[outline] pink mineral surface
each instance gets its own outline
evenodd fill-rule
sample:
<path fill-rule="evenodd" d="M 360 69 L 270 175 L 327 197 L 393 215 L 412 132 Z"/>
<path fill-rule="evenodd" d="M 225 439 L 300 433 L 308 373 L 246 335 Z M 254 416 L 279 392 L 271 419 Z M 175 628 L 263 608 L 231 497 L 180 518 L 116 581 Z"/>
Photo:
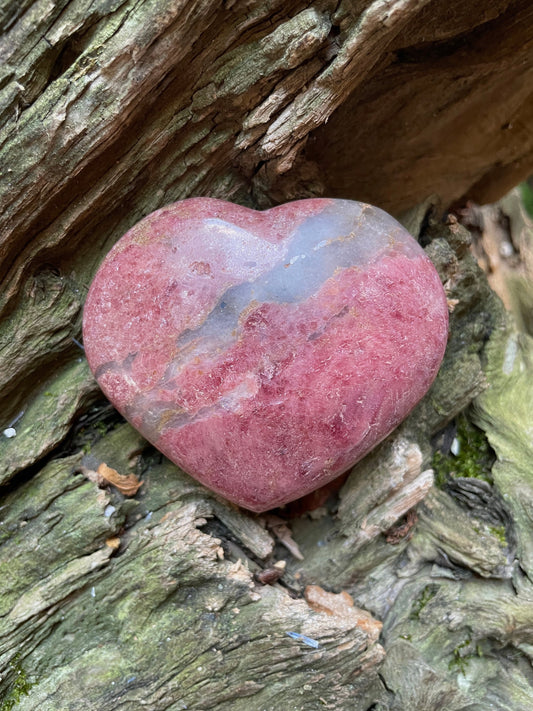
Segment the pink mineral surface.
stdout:
<path fill-rule="evenodd" d="M 209 488 L 244 507 L 259 512 L 284 504 L 324 485 L 348 469 L 394 429 L 428 390 L 439 368 L 447 341 L 448 317 L 446 298 L 437 273 L 419 245 L 392 217 L 376 207 L 354 201 L 326 199 L 301 200 L 261 212 L 210 198 L 191 198 L 158 210 L 134 226 L 110 251 L 91 284 L 84 312 L 84 342 L 88 361 L 102 390 L 119 410 L 161 452 Z"/>

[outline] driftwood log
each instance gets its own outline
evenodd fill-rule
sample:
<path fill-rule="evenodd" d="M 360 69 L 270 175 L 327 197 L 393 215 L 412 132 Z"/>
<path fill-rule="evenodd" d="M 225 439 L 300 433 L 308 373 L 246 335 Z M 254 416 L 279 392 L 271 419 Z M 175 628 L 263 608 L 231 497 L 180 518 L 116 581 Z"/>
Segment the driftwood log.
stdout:
<path fill-rule="evenodd" d="M 528 0 L 320 0 L 301 2 L 290 0 L 3 0 L 0 4 L 0 486 L 0 710 L 178 710 L 349 709 L 355 711 L 531 709 L 533 702 L 533 518 L 533 338 L 516 330 L 470 252 L 470 233 L 453 217 L 441 218 L 452 204 L 495 199 L 532 172 L 533 8 Z M 259 208 L 296 198 L 327 194 L 370 201 L 400 216 L 425 247 L 440 272 L 450 300 L 451 326 L 447 356 L 433 389 L 397 431 L 354 469 L 339 493 L 310 513 L 294 507 L 261 516 L 248 514 L 211 495 L 145 443 L 100 396 L 80 348 L 82 306 L 94 270 L 112 244 L 141 217 L 168 202 L 195 195 L 211 195 Z"/>

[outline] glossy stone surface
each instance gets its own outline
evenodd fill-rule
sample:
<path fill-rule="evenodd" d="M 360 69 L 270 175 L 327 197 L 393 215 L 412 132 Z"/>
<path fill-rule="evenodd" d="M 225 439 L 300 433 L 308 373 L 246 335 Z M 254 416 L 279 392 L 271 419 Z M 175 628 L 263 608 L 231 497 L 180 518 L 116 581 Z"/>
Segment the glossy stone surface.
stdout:
<path fill-rule="evenodd" d="M 430 387 L 441 362 L 447 338 L 448 319 L 445 295 L 435 269 L 418 244 L 393 218 L 375 207 L 351 201 L 323 199 L 302 200 L 261 212 L 209 198 L 192 198 L 163 208 L 138 223 L 116 244 L 102 264 L 88 293 L 84 316 L 84 343 L 88 360 L 102 390 L 130 422 L 163 453 L 206 486 L 246 508 L 259 512 L 298 498 L 332 480 L 356 462 L 399 424 Z"/>

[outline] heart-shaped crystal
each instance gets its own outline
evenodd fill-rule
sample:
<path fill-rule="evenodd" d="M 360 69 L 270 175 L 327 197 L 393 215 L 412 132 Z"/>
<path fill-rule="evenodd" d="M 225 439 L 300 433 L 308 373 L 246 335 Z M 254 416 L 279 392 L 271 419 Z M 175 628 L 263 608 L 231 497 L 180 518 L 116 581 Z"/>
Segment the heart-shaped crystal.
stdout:
<path fill-rule="evenodd" d="M 84 314 L 84 342 L 88 361 L 101 388 L 121 413 L 165 455 L 206 486 L 248 509 L 262 511 L 298 498 L 332 480 L 356 462 L 400 423 L 429 388 L 441 363 L 447 338 L 448 320 L 446 298 L 437 272 L 417 242 L 388 214 L 370 205 L 346 200 L 314 199 L 293 202 L 261 212 L 210 198 L 192 198 L 158 210 L 138 223 L 114 246 L 97 273 L 89 291 Z"/>

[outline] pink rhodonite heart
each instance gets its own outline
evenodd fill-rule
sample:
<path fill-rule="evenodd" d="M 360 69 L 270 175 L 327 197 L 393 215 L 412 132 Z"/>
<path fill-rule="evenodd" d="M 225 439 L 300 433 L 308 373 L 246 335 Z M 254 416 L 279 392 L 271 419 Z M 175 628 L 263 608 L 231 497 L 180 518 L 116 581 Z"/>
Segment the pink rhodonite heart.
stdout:
<path fill-rule="evenodd" d="M 209 198 L 193 198 L 160 209 L 139 222 L 114 246 L 98 271 L 89 292 L 84 312 L 84 342 L 89 363 L 101 388 L 121 413 L 166 456 L 208 487 L 244 507 L 260 512 L 300 497 L 342 474 L 396 427 L 426 392 L 439 369 L 447 339 L 448 319 L 446 298 L 436 270 L 414 239 L 389 214 L 367 204 L 337 199 L 312 199 L 293 202 L 262 212 Z"/>

